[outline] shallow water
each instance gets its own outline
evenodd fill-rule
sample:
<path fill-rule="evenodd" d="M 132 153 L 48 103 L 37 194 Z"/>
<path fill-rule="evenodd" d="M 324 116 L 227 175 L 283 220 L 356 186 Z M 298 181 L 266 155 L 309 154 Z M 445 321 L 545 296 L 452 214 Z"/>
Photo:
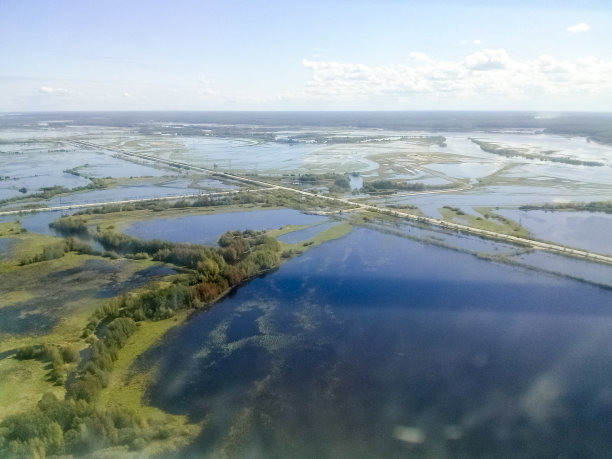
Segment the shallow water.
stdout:
<path fill-rule="evenodd" d="M 473 180 L 477 178 L 487 176 L 499 170 L 501 166 L 500 162 L 490 161 L 492 162 L 468 162 L 444 164 L 428 164 L 427 168 L 447 175 L 456 178 L 465 178 Z"/>
<path fill-rule="evenodd" d="M 410 224 L 388 224 L 376 223 L 376 228 L 384 232 L 388 232 L 392 234 L 424 241 L 437 245 L 442 245 L 451 248 L 463 251 L 476 253 L 499 254 L 513 254 L 522 249 L 518 246 L 462 233 L 451 231 L 443 231 L 438 228 L 433 227 L 430 229 L 417 226 Z"/>
<path fill-rule="evenodd" d="M 166 185 L 145 184 L 124 186 L 113 188 L 75 193 L 67 196 L 53 198 L 47 202 L 52 206 L 106 202 L 121 200 L 144 199 L 168 196 L 173 196 L 192 195 L 200 193 L 201 189 L 191 188 L 181 183 L 174 185 L 170 183 Z"/>
<path fill-rule="evenodd" d="M 65 142 L 49 140 L 38 140 L 33 143 L 10 143 L 0 145 L 0 168 L 3 178 L 8 175 L 9 179 L 0 181 L 0 199 L 10 198 L 21 194 L 18 190 L 25 187 L 29 194 L 37 192 L 44 187 L 51 187 L 57 185 L 71 189 L 76 187 L 85 186 L 91 183 L 87 178 L 71 174 L 64 171 L 77 167 L 80 174 L 96 177 L 103 177 L 160 176 L 169 172 L 117 158 L 106 152 L 79 148 Z"/>
<path fill-rule="evenodd" d="M 216 168 L 225 171 L 237 171 L 253 173 L 264 171 L 282 171 L 297 170 L 301 168 L 301 163 L 307 153 L 313 149 L 313 145 L 292 145 L 272 142 L 260 143 L 252 140 L 196 137 L 185 140 L 181 139 L 172 139 L 183 144 L 183 151 L 172 151 L 168 153 L 162 151 L 157 153 L 161 156 L 212 169 Z"/>
<path fill-rule="evenodd" d="M 518 262 L 539 269 L 545 270 L 574 278 L 581 279 L 600 284 L 605 286 L 612 287 L 612 266 L 598 263 L 594 263 L 579 259 L 575 259 L 551 253 L 540 251 L 534 251 L 518 255 L 512 259 Z"/>
<path fill-rule="evenodd" d="M 3 259 L 8 258 L 11 256 L 13 248 L 15 241 L 13 238 L 0 238 L 0 260 Z"/>
<path fill-rule="evenodd" d="M 522 186 L 490 186 L 460 193 L 451 192 L 447 193 L 426 194 L 385 198 L 384 202 L 390 204 L 396 203 L 416 205 L 428 216 L 435 218 L 440 218 L 439 208 L 445 205 L 461 208 L 471 213 L 470 207 L 483 207 L 512 206 L 517 207 L 527 204 L 543 204 L 549 202 L 569 202 L 573 201 L 584 202 L 607 200 L 609 196 L 600 190 L 592 189 L 573 190 L 567 189 L 560 189 L 553 186 L 530 187 Z"/>
<path fill-rule="evenodd" d="M 292 209 L 276 209 L 272 210 L 259 210 L 223 213 L 170 218 L 162 218 L 134 223 L 122 229 L 128 235 L 142 239 L 160 239 L 175 242 L 184 242 L 216 245 L 218 238 L 228 230 L 263 230 L 279 228 L 286 225 L 300 225 L 324 222 L 327 218 L 322 216 L 307 214 Z"/>
<path fill-rule="evenodd" d="M 49 227 L 49 223 L 54 220 L 59 218 L 63 215 L 68 215 L 77 211 L 75 209 L 70 211 L 51 211 L 47 212 L 31 213 L 20 215 L 8 215 L 0 216 L 0 222 L 9 222 L 20 221 L 21 227 L 26 229 L 29 232 L 31 232 L 49 236 L 54 236 L 58 234 L 55 231 Z"/>
<path fill-rule="evenodd" d="M 118 178 L 139 177 L 157 177 L 171 174 L 166 169 L 149 166 L 135 163 L 130 161 L 107 155 L 94 157 L 94 160 L 88 160 L 85 167 L 79 168 L 79 172 L 85 175 L 99 178 L 110 177 Z"/>
<path fill-rule="evenodd" d="M 26 214 L 22 216 L 13 218 L 21 220 L 21 227 L 26 229 L 29 232 L 50 236 L 56 236 L 59 234 L 49 226 L 51 222 L 59 218 L 63 215 L 69 215 L 77 211 L 73 210 L 71 211 L 53 211 L 36 213 Z"/>
<path fill-rule="evenodd" d="M 23 279 L 23 273 L 16 271 L 7 272 L 4 277 L 0 277 L 0 291 L 7 291 L 7 286 L 18 286 L 32 293 L 32 298 L 0 308 L 0 334 L 5 333 L 31 335 L 41 335 L 49 333 L 66 316 L 82 310 L 82 301 L 94 298 L 104 289 L 116 284 L 116 275 L 121 271 L 124 261 L 113 263 L 100 259 L 87 259 L 81 265 L 59 271 L 42 274 L 36 279 L 29 278 Z"/>
<path fill-rule="evenodd" d="M 503 133 L 501 132 L 489 133 L 480 132 L 471 134 L 470 137 L 497 143 L 503 146 L 509 146 L 513 148 L 523 149 L 530 153 L 554 152 L 549 154 L 553 156 L 566 157 L 568 156 L 576 159 L 585 160 L 603 160 L 609 164 L 612 159 L 612 147 L 592 142 L 588 142 L 586 138 L 582 137 L 571 137 L 558 135 L 542 134 L 512 133 Z"/>
<path fill-rule="evenodd" d="M 177 273 L 174 269 L 164 266 L 151 266 L 136 272 L 128 279 L 122 282 L 112 282 L 102 287 L 96 294 L 96 298 L 110 298 L 133 290 L 142 287 L 156 277 L 169 275 Z"/>
<path fill-rule="evenodd" d="M 351 191 L 356 190 L 360 190 L 363 186 L 363 178 L 360 176 L 349 175 L 349 182 Z"/>
<path fill-rule="evenodd" d="M 583 283 L 482 260 L 463 254 L 364 229 L 356 229 L 347 236 L 314 249 L 282 266 L 277 272 L 253 281 L 211 310 L 168 333 L 163 343 L 140 358 L 137 365 L 158 365 L 160 378 L 147 390 L 151 403 L 171 412 L 188 415 L 193 421 L 207 418 L 209 423 L 195 445 L 177 454 L 183 458 L 228 453 L 237 457 L 405 457 L 415 453 L 433 457 L 552 457 L 582 453 L 598 455 L 612 447 L 606 427 L 612 420 L 608 399 L 612 352 L 612 293 Z"/>
<path fill-rule="evenodd" d="M 78 209 L 72 209 L 74 210 L 55 211 L 32 213 L 21 215 L 0 216 L 0 222 L 20 221 L 20 226 L 28 232 L 35 233 L 47 236 L 63 237 L 64 235 L 49 226 L 51 222 L 65 215 L 70 215 L 78 211 Z M 105 251 L 103 246 L 88 235 L 69 235 L 75 237 L 81 241 L 86 243 L 95 251 L 102 253 Z"/>
<path fill-rule="evenodd" d="M 521 223 L 534 237 L 561 244 L 607 254 L 612 254 L 612 214 L 585 212 L 555 212 L 540 210 L 523 211 L 508 209 L 501 209 L 495 212 Z"/>
<path fill-rule="evenodd" d="M 277 239 L 282 242 L 291 244 L 301 242 L 307 240 L 328 229 L 338 224 L 338 222 L 334 221 L 328 221 L 330 222 L 325 222 L 300 230 L 295 231 L 279 236 Z"/>

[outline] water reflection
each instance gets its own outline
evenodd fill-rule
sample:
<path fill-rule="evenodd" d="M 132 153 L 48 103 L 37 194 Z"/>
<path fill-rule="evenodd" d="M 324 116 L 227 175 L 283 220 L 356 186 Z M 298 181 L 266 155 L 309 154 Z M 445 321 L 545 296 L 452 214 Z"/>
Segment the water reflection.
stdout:
<path fill-rule="evenodd" d="M 612 295 L 608 291 L 565 279 L 488 262 L 464 254 L 358 228 L 344 238 L 323 245 L 282 266 L 278 272 L 250 283 L 229 299 L 168 334 L 163 344 L 144 355 L 138 365 L 158 365 L 160 378 L 147 391 L 152 403 L 169 411 L 207 420 L 207 427 L 194 445 L 179 455 L 224 454 L 234 457 L 401 457 L 408 455 L 438 457 L 552 457 L 584 451 L 593 456 L 612 447 L 606 428 L 612 420 L 612 369 L 608 363 L 612 357 Z"/>

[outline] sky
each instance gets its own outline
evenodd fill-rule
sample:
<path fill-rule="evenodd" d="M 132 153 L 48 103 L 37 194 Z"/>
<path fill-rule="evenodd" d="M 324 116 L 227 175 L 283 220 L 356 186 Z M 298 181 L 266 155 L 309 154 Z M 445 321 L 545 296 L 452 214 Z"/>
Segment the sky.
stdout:
<path fill-rule="evenodd" d="M 326 0 L 209 1 L 107 0 L 0 0 L 0 112 L 62 110 L 485 110 L 612 111 L 612 4 L 611 0 L 553 1 L 500 0 L 496 1 Z"/>

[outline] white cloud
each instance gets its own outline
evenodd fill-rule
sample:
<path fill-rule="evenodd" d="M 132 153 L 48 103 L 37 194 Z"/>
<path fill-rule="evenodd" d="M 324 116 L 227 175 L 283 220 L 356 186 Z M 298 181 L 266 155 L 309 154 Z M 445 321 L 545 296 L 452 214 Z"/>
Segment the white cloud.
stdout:
<path fill-rule="evenodd" d="M 468 69 L 485 71 L 488 70 L 504 69 L 511 68 L 514 64 L 504 49 L 499 49 L 495 50 L 487 49 L 486 50 L 480 51 L 467 56 L 464 62 Z"/>
<path fill-rule="evenodd" d="M 430 60 L 429 56 L 427 54 L 420 52 L 410 52 L 409 55 L 410 59 L 411 59 L 418 62 L 426 62 Z"/>
<path fill-rule="evenodd" d="M 474 39 L 472 42 L 473 44 L 478 45 L 482 44 L 482 40 L 478 39 Z"/>
<path fill-rule="evenodd" d="M 220 92 L 209 87 L 205 87 L 207 88 L 201 88 L 196 90 L 196 93 L 201 96 L 207 96 L 220 97 L 221 93 Z"/>
<path fill-rule="evenodd" d="M 197 80 L 199 83 L 207 86 L 210 85 L 210 81 L 206 75 L 202 73 L 198 75 Z"/>
<path fill-rule="evenodd" d="M 39 88 L 39 92 L 45 94 L 53 94 L 66 95 L 70 93 L 70 91 L 66 89 L 62 88 L 57 88 L 45 86 L 43 86 Z"/>
<path fill-rule="evenodd" d="M 590 28 L 588 24 L 583 22 L 579 23 L 572 26 L 567 27 L 567 30 L 572 33 L 580 33 L 588 31 Z"/>
<path fill-rule="evenodd" d="M 121 95 L 125 98 L 131 98 L 133 97 L 132 94 L 128 93 L 130 92 L 125 92 Z"/>
<path fill-rule="evenodd" d="M 559 60 L 547 54 L 533 60 L 515 60 L 503 49 L 486 49 L 468 55 L 464 59 L 455 61 L 432 60 L 415 60 L 409 64 L 394 64 L 375 66 L 353 63 L 303 60 L 303 66 L 313 72 L 304 92 L 307 97 L 323 100 L 378 100 L 394 98 L 410 101 L 416 99 L 434 101 L 480 100 L 487 101 L 491 98 L 508 101 L 524 101 L 539 100 L 544 96 L 556 101 L 560 98 L 576 98 L 605 96 L 609 99 L 612 95 L 612 62 L 592 57 L 587 57 L 574 60 Z"/>
<path fill-rule="evenodd" d="M 220 98 L 224 98 L 220 91 L 214 88 L 213 85 L 209 79 L 205 74 L 200 74 L 197 79 L 199 84 L 195 92 L 200 96 Z"/>

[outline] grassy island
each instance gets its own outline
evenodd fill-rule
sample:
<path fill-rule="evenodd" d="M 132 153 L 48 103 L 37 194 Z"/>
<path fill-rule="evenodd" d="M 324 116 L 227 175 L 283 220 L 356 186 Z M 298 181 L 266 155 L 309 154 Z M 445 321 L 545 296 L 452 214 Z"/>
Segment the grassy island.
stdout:
<path fill-rule="evenodd" d="M 494 154 L 510 158 L 515 157 L 520 157 L 530 159 L 575 165 L 586 166 L 603 166 L 605 163 L 598 161 L 587 161 L 566 157 L 553 156 L 554 151 L 549 151 L 538 153 L 532 153 L 519 149 L 503 147 L 495 143 L 479 140 L 474 138 L 470 138 L 471 142 L 475 143 L 485 152 Z"/>

